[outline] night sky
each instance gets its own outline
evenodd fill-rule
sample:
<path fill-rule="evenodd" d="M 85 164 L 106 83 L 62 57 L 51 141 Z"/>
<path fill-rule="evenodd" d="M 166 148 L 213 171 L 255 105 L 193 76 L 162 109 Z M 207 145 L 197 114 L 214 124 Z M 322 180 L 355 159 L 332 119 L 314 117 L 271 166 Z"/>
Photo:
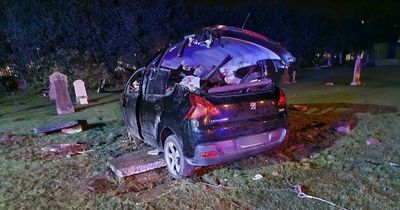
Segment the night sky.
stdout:
<path fill-rule="evenodd" d="M 279 2 L 281 2 L 290 7 L 294 9 L 309 10 L 316 10 L 330 15 L 335 18 L 345 18 L 351 16 L 356 16 L 367 19 L 371 18 L 390 17 L 397 21 L 400 21 L 400 0 L 283 0 Z M 222 4 L 227 6 L 231 5 L 232 6 L 239 5 L 246 1 L 236 0 L 185 0 L 186 3 L 192 3 L 206 5 L 210 6 Z M 268 2 L 277 2 L 279 1 L 264 0 L 260 1 Z"/>

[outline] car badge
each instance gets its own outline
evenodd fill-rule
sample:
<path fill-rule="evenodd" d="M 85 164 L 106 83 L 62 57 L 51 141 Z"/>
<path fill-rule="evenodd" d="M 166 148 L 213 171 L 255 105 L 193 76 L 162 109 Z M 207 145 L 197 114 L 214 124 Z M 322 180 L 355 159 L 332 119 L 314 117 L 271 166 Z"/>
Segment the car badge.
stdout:
<path fill-rule="evenodd" d="M 256 110 L 257 109 L 257 105 L 256 102 L 250 102 L 250 109 L 252 110 Z"/>

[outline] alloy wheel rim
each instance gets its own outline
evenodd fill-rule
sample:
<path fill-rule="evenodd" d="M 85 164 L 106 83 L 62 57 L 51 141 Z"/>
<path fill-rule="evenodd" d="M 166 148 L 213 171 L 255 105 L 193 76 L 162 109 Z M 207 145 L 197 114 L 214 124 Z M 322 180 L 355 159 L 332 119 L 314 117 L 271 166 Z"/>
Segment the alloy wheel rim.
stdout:
<path fill-rule="evenodd" d="M 171 172 L 175 175 L 176 175 L 179 173 L 180 169 L 180 160 L 181 160 L 178 148 L 177 147 L 173 142 L 167 142 L 165 152 L 165 157 L 167 164 L 167 166 Z"/>

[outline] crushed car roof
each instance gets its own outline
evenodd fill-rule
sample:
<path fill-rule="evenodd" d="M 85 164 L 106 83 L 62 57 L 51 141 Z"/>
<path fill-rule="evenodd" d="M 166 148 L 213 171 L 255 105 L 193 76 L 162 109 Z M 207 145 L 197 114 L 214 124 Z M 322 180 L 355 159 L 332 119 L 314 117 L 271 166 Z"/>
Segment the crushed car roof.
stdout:
<path fill-rule="evenodd" d="M 286 67 L 295 61 L 295 57 L 282 46 L 278 43 L 273 41 L 262 35 L 245 29 L 220 25 L 205 28 L 202 35 L 191 35 L 186 37 L 183 41 L 176 44 L 168 49 L 160 63 L 161 67 L 172 69 L 176 69 L 180 66 L 217 66 L 228 54 L 234 58 L 225 66 L 242 66 L 255 65 L 257 61 L 265 59 L 280 60 Z"/>

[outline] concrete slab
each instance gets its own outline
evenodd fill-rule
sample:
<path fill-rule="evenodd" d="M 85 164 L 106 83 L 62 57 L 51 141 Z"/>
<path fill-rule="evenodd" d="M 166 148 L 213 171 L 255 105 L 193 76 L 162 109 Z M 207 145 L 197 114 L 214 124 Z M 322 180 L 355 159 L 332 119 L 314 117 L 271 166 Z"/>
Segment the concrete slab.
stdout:
<path fill-rule="evenodd" d="M 87 124 L 86 120 L 75 120 L 71 121 L 52 124 L 50 125 L 37 128 L 33 128 L 35 129 L 33 130 L 36 135 L 42 135 L 60 130 L 65 128 L 69 128 L 81 125 L 81 126 L 85 126 Z"/>
<path fill-rule="evenodd" d="M 162 154 L 160 155 L 149 155 L 146 153 L 150 150 L 144 150 L 132 153 L 119 157 L 113 159 L 108 161 L 107 164 L 116 175 L 120 178 L 122 178 L 133 175 L 149 171 L 166 166 L 166 163 Z"/>

